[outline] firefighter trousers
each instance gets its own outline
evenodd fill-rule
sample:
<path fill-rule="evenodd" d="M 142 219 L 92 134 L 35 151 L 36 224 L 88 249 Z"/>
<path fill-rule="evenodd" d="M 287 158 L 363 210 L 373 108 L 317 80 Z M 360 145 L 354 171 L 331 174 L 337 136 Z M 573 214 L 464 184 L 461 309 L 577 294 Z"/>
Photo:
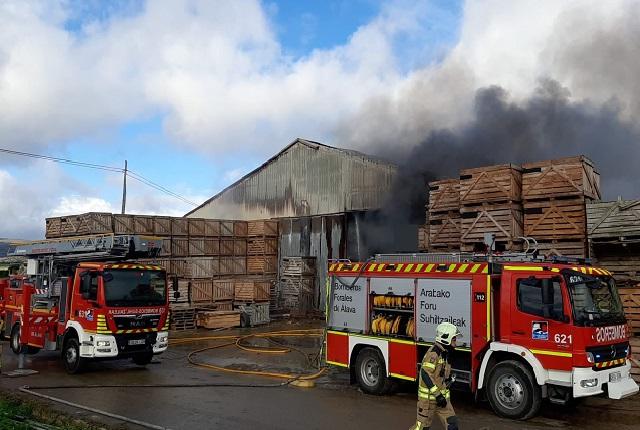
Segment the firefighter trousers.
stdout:
<path fill-rule="evenodd" d="M 447 401 L 447 405 L 441 408 L 437 406 L 436 401 L 430 400 L 418 400 L 417 405 L 417 422 L 408 430 L 430 430 L 433 420 L 434 415 L 436 415 L 440 421 L 444 430 L 458 430 L 458 421 L 452 405 L 450 401 Z"/>

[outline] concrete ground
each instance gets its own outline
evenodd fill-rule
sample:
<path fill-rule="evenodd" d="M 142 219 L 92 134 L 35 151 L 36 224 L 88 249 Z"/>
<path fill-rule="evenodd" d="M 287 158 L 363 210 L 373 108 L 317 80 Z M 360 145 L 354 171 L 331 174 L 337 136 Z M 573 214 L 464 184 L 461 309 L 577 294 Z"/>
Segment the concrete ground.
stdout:
<path fill-rule="evenodd" d="M 414 385 L 403 386 L 396 395 L 381 397 L 365 395 L 354 386 L 350 386 L 348 372 L 336 367 L 317 380 L 316 388 L 303 388 L 288 386 L 265 388 L 225 387 L 224 384 L 274 385 L 281 381 L 270 378 L 232 374 L 195 367 L 187 362 L 186 355 L 191 351 L 220 343 L 222 341 L 201 341 L 182 345 L 175 345 L 145 368 L 141 368 L 128 361 L 113 361 L 93 363 L 85 373 L 73 377 L 65 373 L 57 353 L 41 353 L 28 357 L 28 367 L 40 371 L 36 375 L 20 378 L 0 378 L 0 388 L 14 392 L 26 384 L 40 393 L 148 423 L 160 428 L 177 429 L 322 429 L 365 428 L 370 430 L 409 428 L 414 421 L 416 396 Z M 463 429 L 513 429 L 530 430 L 547 428 L 588 429 L 614 428 L 618 430 L 637 429 L 640 421 L 640 396 L 614 402 L 604 398 L 589 398 L 573 409 L 544 404 L 540 416 L 523 423 L 500 419 L 484 403 L 474 404 L 470 395 L 454 393 L 453 401 Z M 204 362 L 244 369 L 264 368 L 275 371 L 296 371 L 305 367 L 308 358 L 298 351 L 285 355 L 259 354 L 243 351 L 232 346 L 199 354 L 196 358 Z M 51 402 L 54 407 L 82 418 L 96 420 L 106 426 L 135 429 L 143 427 Z M 286 340 L 311 357 L 320 341 L 304 338 Z M 16 358 L 9 349 L 7 342 L 2 342 L 3 373 L 17 366 Z M 220 385 L 208 387 L 135 388 L 143 384 L 166 384 L 189 385 L 202 383 Z M 123 385 L 115 388 L 58 388 L 36 389 L 43 386 L 100 385 Z M 277 325 L 267 329 L 299 329 L 303 326 Z M 204 332 L 196 335 L 222 335 L 230 332 Z M 267 345 L 264 340 L 256 340 L 257 344 Z"/>

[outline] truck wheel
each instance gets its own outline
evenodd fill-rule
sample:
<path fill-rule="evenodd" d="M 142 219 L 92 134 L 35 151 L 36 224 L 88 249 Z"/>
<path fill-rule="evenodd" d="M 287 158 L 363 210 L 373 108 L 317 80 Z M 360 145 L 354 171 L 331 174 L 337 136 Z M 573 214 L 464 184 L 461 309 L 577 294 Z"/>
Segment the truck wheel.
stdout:
<path fill-rule="evenodd" d="M 137 365 L 144 366 L 148 364 L 152 361 L 153 356 L 153 352 L 143 352 L 145 353 L 139 353 L 135 354 L 132 358 L 135 364 Z"/>
<path fill-rule="evenodd" d="M 367 394 L 382 395 L 388 393 L 393 388 L 393 382 L 386 374 L 386 367 L 384 359 L 378 350 L 373 348 L 364 348 L 359 353 L 357 357 L 355 370 L 356 378 L 362 390 Z"/>
<path fill-rule="evenodd" d="M 65 341 L 64 346 L 62 352 L 62 356 L 64 364 L 66 371 L 70 374 L 75 374 L 81 372 L 84 366 L 85 361 L 80 355 L 79 346 L 79 342 L 77 338 L 70 338 Z"/>
<path fill-rule="evenodd" d="M 20 324 L 15 324 L 11 332 L 10 341 L 10 345 L 11 349 L 15 354 L 19 354 L 24 352 L 25 348 L 20 342 Z"/>
<path fill-rule="evenodd" d="M 503 417 L 513 419 L 525 420 L 530 418 L 537 414 L 541 405 L 541 388 L 537 383 L 533 374 L 529 368 L 523 364 L 517 361 L 509 360 L 498 364 L 493 368 L 489 376 L 487 391 L 489 401 L 495 413 Z"/>

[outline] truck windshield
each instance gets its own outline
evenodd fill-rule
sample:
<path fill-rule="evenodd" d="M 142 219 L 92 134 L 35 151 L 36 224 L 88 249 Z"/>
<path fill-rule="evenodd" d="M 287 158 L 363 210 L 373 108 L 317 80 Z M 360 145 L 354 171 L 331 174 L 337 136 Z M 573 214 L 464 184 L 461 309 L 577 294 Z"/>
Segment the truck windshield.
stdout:
<path fill-rule="evenodd" d="M 141 270 L 105 270 L 103 275 L 106 306 L 122 307 L 139 306 L 152 306 L 163 305 L 166 301 L 166 284 L 165 273 L 161 271 Z"/>
<path fill-rule="evenodd" d="M 622 324 L 626 322 L 623 309 L 615 283 L 612 277 L 608 276 L 599 277 L 586 275 L 578 272 L 568 270 L 563 272 L 571 295 L 575 324 L 582 326 L 598 326 L 614 324 Z"/>

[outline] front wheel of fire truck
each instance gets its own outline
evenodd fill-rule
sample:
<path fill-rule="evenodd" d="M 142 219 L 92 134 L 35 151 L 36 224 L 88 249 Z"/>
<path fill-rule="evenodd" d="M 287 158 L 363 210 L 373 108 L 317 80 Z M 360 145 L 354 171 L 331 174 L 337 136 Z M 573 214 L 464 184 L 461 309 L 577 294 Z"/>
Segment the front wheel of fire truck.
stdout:
<path fill-rule="evenodd" d="M 382 395 L 391 391 L 393 386 L 393 381 L 386 375 L 386 365 L 384 359 L 378 350 L 373 348 L 364 348 L 358 354 L 356 361 L 355 373 L 356 379 L 362 390 L 367 394 Z"/>
<path fill-rule="evenodd" d="M 134 355 L 133 355 L 132 359 L 135 364 L 140 366 L 144 366 L 148 364 L 152 361 L 153 357 L 153 352 L 145 352 L 141 353 L 138 353 Z"/>
<path fill-rule="evenodd" d="M 80 355 L 79 342 L 77 338 L 71 337 L 66 340 L 64 344 L 62 352 L 62 356 L 64 364 L 66 371 L 70 374 L 75 374 L 81 372 L 84 366 L 85 361 Z"/>
<path fill-rule="evenodd" d="M 509 360 L 498 364 L 493 368 L 489 377 L 487 392 L 488 399 L 494 411 L 499 415 L 506 418 L 524 420 L 531 418 L 538 413 L 541 405 L 541 390 L 535 379 L 534 375 L 528 367 L 522 363 L 517 361 Z"/>
<path fill-rule="evenodd" d="M 19 354 L 25 352 L 25 348 L 21 345 L 20 338 L 20 324 L 15 324 L 11 331 L 10 340 L 10 348 L 15 354 Z"/>

